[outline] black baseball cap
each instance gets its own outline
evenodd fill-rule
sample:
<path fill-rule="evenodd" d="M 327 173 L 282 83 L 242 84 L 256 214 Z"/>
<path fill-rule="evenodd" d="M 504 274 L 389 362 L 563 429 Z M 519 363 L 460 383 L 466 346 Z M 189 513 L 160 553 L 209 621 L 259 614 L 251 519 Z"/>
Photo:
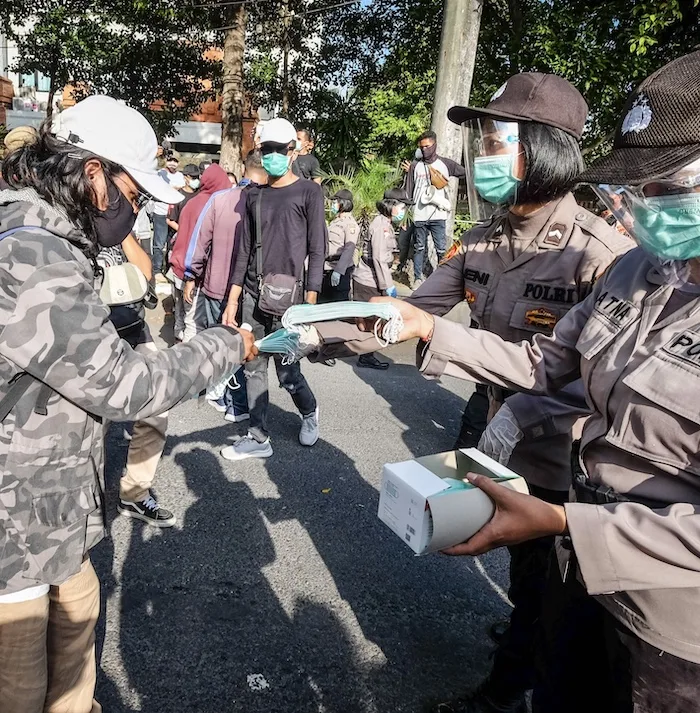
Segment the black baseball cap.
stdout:
<path fill-rule="evenodd" d="M 346 200 L 353 201 L 353 195 L 351 191 L 347 189 L 339 189 L 331 198 L 331 200 L 337 199 L 342 200 Z"/>
<path fill-rule="evenodd" d="M 594 163 L 578 178 L 581 182 L 599 184 L 633 185 L 659 179 L 673 173 L 700 157 L 700 51 L 696 51 L 669 63 L 643 81 L 628 98 L 623 113 L 623 118 L 616 132 L 612 152 Z"/>
<path fill-rule="evenodd" d="M 454 106 L 448 112 L 448 118 L 454 123 L 460 125 L 466 121 L 479 118 L 490 118 L 503 121 L 520 122 L 537 122 L 560 129 L 580 140 L 584 129 L 589 107 L 580 92 L 567 80 L 556 75 L 532 72 L 514 75 L 496 92 L 485 108 Z"/>
<path fill-rule="evenodd" d="M 198 166 L 194 164 L 190 163 L 186 164 L 182 170 L 183 175 L 190 177 L 199 177 L 201 172 Z"/>

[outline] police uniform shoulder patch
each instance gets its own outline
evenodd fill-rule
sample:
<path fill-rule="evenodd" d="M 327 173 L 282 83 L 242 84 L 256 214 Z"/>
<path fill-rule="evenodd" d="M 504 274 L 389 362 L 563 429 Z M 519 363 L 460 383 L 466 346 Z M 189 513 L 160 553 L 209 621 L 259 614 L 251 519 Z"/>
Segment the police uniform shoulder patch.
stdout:
<path fill-rule="evenodd" d="M 532 327 L 537 327 L 545 329 L 553 329 L 557 322 L 557 315 L 553 312 L 544 307 L 540 307 L 535 309 L 530 310 L 525 313 L 525 325 Z"/>
<path fill-rule="evenodd" d="M 544 244 L 551 245 L 557 247 L 560 245 L 566 233 L 567 227 L 563 224 L 559 223 L 555 223 L 550 226 L 544 241 Z"/>
<path fill-rule="evenodd" d="M 456 239 L 448 250 L 444 255 L 440 263 L 441 265 L 444 264 L 457 255 L 462 251 L 463 245 L 461 239 Z"/>
<path fill-rule="evenodd" d="M 476 292 L 472 290 L 467 288 L 465 291 L 465 299 L 468 304 L 471 305 L 475 303 L 477 299 L 477 294 Z"/>

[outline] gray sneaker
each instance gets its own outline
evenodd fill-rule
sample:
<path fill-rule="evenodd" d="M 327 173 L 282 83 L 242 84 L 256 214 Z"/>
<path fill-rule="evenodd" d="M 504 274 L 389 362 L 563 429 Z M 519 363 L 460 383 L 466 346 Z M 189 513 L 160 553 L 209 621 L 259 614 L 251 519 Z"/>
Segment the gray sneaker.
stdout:
<path fill-rule="evenodd" d="M 302 423 L 299 435 L 299 440 L 301 444 L 308 447 L 312 446 L 318 441 L 319 435 L 319 409 L 317 407 L 314 413 L 307 416 L 302 416 Z"/>
<path fill-rule="evenodd" d="M 258 441 L 249 434 L 241 438 L 235 443 L 222 449 L 221 452 L 222 457 L 228 460 L 237 461 L 253 458 L 267 458 L 273 455 L 273 450 L 269 438 L 262 443 Z"/>
<path fill-rule="evenodd" d="M 422 279 L 415 279 L 411 287 L 412 290 L 415 291 L 423 284 L 424 280 Z"/>

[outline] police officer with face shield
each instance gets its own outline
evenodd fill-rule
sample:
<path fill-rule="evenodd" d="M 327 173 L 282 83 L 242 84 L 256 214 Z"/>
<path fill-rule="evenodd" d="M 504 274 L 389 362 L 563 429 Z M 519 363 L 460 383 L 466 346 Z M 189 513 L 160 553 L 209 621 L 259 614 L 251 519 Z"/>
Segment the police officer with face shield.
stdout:
<path fill-rule="evenodd" d="M 588 112 L 583 96 L 567 81 L 554 75 L 524 73 L 510 78 L 485 108 L 453 107 L 448 117 L 463 127 L 471 213 L 481 224 L 464 235 L 447 260 L 408 301 L 434 314 L 443 315 L 463 298 L 471 305 L 471 319 L 480 327 L 512 342 L 531 341 L 536 334 L 550 335 L 555 325 L 569 310 L 584 299 L 615 257 L 633 247 L 632 242 L 616 233 L 610 226 L 578 205 L 571 192 L 582 163 L 578 144 Z M 536 398 L 493 386 L 488 391 L 488 410 L 493 420 L 478 447 L 527 478 L 532 493 L 549 502 L 564 503 L 568 496 L 572 430 L 589 411 L 579 382 L 564 390 L 557 398 Z M 511 600 L 514 605 L 509 624 L 499 641 L 491 674 L 477 691 L 440 706 L 439 711 L 525 711 L 524 694 L 534 683 L 533 650 L 552 537 L 548 537 L 511 548 Z M 482 389 L 474 394 L 464 414 L 467 422 L 486 400 Z M 476 430 L 469 422 L 462 430 Z"/>
<path fill-rule="evenodd" d="M 571 192 L 583 165 L 578 143 L 589 111 L 583 97 L 569 82 L 552 74 L 524 73 L 510 78 L 485 108 L 453 107 L 449 119 L 463 126 L 471 214 L 482 222 L 462 236 L 433 275 L 405 302 L 439 317 L 465 299 L 470 305 L 472 322 L 507 341 L 529 343 L 538 335 L 550 336 L 557 322 L 586 297 L 613 260 L 634 245 L 601 219 L 580 207 Z M 569 490 L 572 431 L 589 411 L 580 382 L 567 387 L 554 398 L 523 395 L 501 384 L 474 394 L 465 415 L 474 438 L 474 446 L 486 424 L 475 430 L 472 418 L 483 400 L 494 421 L 480 442 L 480 448 L 527 479 L 532 494 L 551 503 L 565 503 Z M 549 556 L 554 540 L 549 536 L 511 548 L 511 600 L 514 606 L 509 625 L 501 638 L 490 675 L 478 690 L 439 706 L 440 712 L 525 711 L 525 692 L 534 685 L 534 644 Z M 354 349 L 350 332 L 342 349 L 324 347 L 323 356 L 341 356 Z M 355 327 L 318 324 L 320 336 Z M 372 340 L 358 338 L 356 352 L 371 351 Z"/>
<path fill-rule="evenodd" d="M 595 711 L 662 713 L 699 711 L 698 684 L 700 673 L 700 477 L 700 65 L 700 51 L 675 60 L 646 79 L 629 97 L 611 154 L 596 163 L 580 177 L 591 184 L 641 246 L 622 256 L 597 280 L 589 296 L 559 321 L 551 336 L 536 335 L 532 343 L 513 344 L 492 333 L 460 327 L 396 300 L 405 322 L 402 340 L 418 336 L 425 343 L 420 353 L 420 370 L 433 377 L 445 374 L 537 393 L 553 393 L 580 378 L 591 410 L 572 469 L 574 501 L 562 506 L 508 490 L 478 475 L 469 478 L 496 502 L 495 518 L 468 541 L 449 550 L 454 555 L 479 555 L 493 548 L 558 535 L 557 557 L 552 562 L 541 611 L 542 637 L 541 664 L 533 698 L 534 712 Z"/>

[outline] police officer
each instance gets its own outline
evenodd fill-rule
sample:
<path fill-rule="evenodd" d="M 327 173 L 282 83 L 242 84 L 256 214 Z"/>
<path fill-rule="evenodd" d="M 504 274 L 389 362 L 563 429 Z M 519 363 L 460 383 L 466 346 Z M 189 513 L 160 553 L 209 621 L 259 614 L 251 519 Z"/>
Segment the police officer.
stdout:
<path fill-rule="evenodd" d="M 348 300 L 350 291 L 354 254 L 360 231 L 358 224 L 352 213 L 354 205 L 352 192 L 346 189 L 341 189 L 334 194 L 331 199 L 331 212 L 334 217 L 328 227 L 328 254 L 324 268 L 324 274 L 321 301 L 328 302 Z"/>
<path fill-rule="evenodd" d="M 479 326 L 513 342 L 531 341 L 536 334 L 551 334 L 554 326 L 574 305 L 583 300 L 614 258 L 634 246 L 631 241 L 618 235 L 610 226 L 578 205 L 570 192 L 583 165 L 578 144 L 588 112 L 583 96 L 567 81 L 554 75 L 523 73 L 510 78 L 485 108 L 455 107 L 449 111 L 450 120 L 463 126 L 472 216 L 485 217 L 495 204 L 505 208 L 464 235 L 447 260 L 408 301 L 434 314 L 442 315 L 464 298 L 471 306 L 471 317 Z M 505 462 L 514 449 L 509 466 L 527 479 L 532 493 L 550 502 L 564 503 L 568 494 L 572 425 L 589 411 L 579 384 L 572 386 L 558 400 L 519 395 L 494 386 L 489 389 L 490 414 L 505 406 L 489 435 L 504 445 L 481 441 L 481 448 Z M 514 605 L 509 626 L 501 638 L 490 676 L 475 694 L 441 706 L 443 711 L 524 711 L 524 693 L 534 684 L 533 645 L 552 537 L 511 548 L 511 599 Z M 544 413 L 551 418 L 534 428 L 529 423 Z M 554 429 L 552 418 L 561 416 Z"/>
<path fill-rule="evenodd" d="M 396 302 L 404 317 L 403 339 L 417 336 L 426 341 L 420 369 L 429 376 L 447 374 L 539 393 L 552 392 L 581 377 L 592 415 L 587 419 L 573 470 L 575 501 L 561 506 L 507 490 L 477 475 L 469 478 L 496 501 L 496 517 L 468 541 L 450 550 L 449 554 L 476 555 L 497 547 L 548 535 L 563 535 L 542 607 L 543 665 L 532 699 L 536 713 L 583 711 L 697 712 L 700 674 L 700 491 L 700 101 L 700 51 L 671 62 L 644 81 L 629 97 L 611 154 L 583 174 L 582 180 L 592 183 L 619 219 L 629 214 L 628 226 L 641 247 L 624 255 L 596 282 L 590 295 L 558 323 L 551 337 L 536 336 L 532 343 L 513 344 L 496 335 L 457 326 L 404 303 Z"/>
<path fill-rule="evenodd" d="M 465 298 L 471 308 L 471 318 L 481 328 L 512 342 L 531 342 L 536 335 L 550 335 L 557 322 L 588 295 L 592 287 L 616 257 L 633 247 L 633 243 L 600 219 L 578 205 L 571 191 L 583 166 L 578 142 L 583 132 L 588 110 L 585 100 L 569 82 L 552 74 L 524 73 L 510 77 L 485 108 L 453 107 L 448 114 L 452 121 L 463 126 L 471 212 L 476 219 L 490 217 L 462 236 L 443 263 L 407 301 L 434 315 L 443 315 Z M 509 467 L 527 479 L 531 492 L 549 503 L 565 503 L 569 494 L 572 429 L 576 421 L 590 412 L 580 383 L 571 385 L 555 398 L 525 396 L 494 385 L 489 390 L 489 403 L 492 416 L 505 404 L 481 448 L 505 462 L 512 452 Z M 525 711 L 524 693 L 534 685 L 534 641 L 553 536 L 511 548 L 511 586 L 509 594 L 514 606 L 509 626 L 500 640 L 490 675 L 477 691 L 438 707 L 441 712 Z M 335 328 L 322 324 L 317 326 L 322 338 Z"/>
<path fill-rule="evenodd" d="M 353 299 L 359 301 L 368 301 L 373 297 L 384 295 L 396 298 L 397 290 L 393 283 L 391 267 L 396 246 L 395 227 L 404 221 L 406 214 L 406 205 L 394 195 L 394 191 L 390 189 L 376 205 L 378 213 L 370 224 L 366 235 L 361 242 L 357 263 L 353 276 Z M 388 370 L 389 364 L 376 358 L 373 352 L 362 354 L 358 360 L 359 367 L 381 370 Z"/>

